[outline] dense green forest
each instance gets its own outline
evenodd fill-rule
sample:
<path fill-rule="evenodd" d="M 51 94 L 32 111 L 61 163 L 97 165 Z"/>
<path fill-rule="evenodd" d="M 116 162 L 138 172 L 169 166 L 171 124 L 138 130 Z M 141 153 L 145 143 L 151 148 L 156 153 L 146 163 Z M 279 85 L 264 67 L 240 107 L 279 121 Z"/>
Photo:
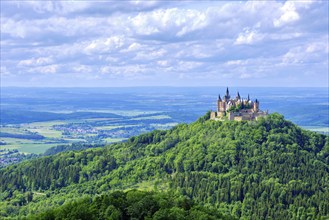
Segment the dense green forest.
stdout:
<path fill-rule="evenodd" d="M 100 195 L 115 190 L 123 190 L 135 188 L 170 192 L 191 198 L 199 204 L 215 208 L 222 213 L 244 219 L 313 219 L 329 217 L 329 141 L 327 136 L 301 129 L 278 114 L 272 114 L 255 122 L 215 121 L 208 120 L 209 114 L 190 124 L 181 124 L 167 131 L 156 131 L 131 138 L 127 141 L 102 148 L 65 152 L 13 165 L 0 170 L 0 216 L 5 217 L 23 216 L 45 211 L 50 207 L 56 211 L 59 206 L 69 207 L 75 199 L 85 196 L 92 196 L 91 203 Z"/>
<path fill-rule="evenodd" d="M 221 214 L 219 211 L 214 208 L 200 206 L 196 204 L 186 196 L 179 196 L 167 193 L 146 192 L 133 190 L 127 192 L 117 191 L 99 196 L 93 197 L 87 196 L 79 200 L 68 203 L 63 206 L 45 211 L 38 214 L 28 216 L 26 219 L 37 220 L 71 219 L 92 220 L 104 219 L 119 220 L 137 219 L 172 220 L 181 220 L 185 219 L 194 220 L 234 220 L 235 218 Z"/>

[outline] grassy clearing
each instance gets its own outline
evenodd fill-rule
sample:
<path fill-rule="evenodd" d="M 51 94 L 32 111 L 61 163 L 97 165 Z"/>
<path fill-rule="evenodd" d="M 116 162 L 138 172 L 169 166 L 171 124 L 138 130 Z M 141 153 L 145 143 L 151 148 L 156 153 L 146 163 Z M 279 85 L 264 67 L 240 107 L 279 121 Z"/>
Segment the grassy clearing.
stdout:
<path fill-rule="evenodd" d="M 52 126 L 57 125 L 61 125 L 69 123 L 65 121 L 47 121 L 45 122 L 38 122 L 26 124 L 22 124 L 21 129 L 25 129 L 30 131 L 32 132 L 36 132 L 43 136 L 47 138 L 61 138 L 62 136 L 62 135 L 61 131 L 59 131 L 52 129 Z"/>
<path fill-rule="evenodd" d="M 36 132 L 47 138 L 62 138 L 62 132 L 60 131 L 55 130 L 48 128 L 43 127 L 43 128 L 32 129 L 28 129 L 32 132 Z"/>
<path fill-rule="evenodd" d="M 19 128 L 15 127 L 11 127 L 7 126 L 5 127 L 1 127 L 0 130 L 1 132 L 13 134 L 25 134 L 27 133 L 26 130 Z"/>
<path fill-rule="evenodd" d="M 58 143 L 50 143 L 38 140 L 21 139 L 11 138 L 1 138 L 1 141 L 8 143 L 5 145 L 0 145 L 0 149 L 16 149 L 22 152 L 23 153 L 35 153 L 37 154 L 45 152 L 48 148 L 58 145 L 60 144 Z"/>
<path fill-rule="evenodd" d="M 112 143 L 119 142 L 125 140 L 127 140 L 127 138 L 104 138 L 106 139 L 102 139 L 107 143 Z"/>
<path fill-rule="evenodd" d="M 47 138 L 62 138 L 62 133 L 63 132 L 52 129 L 52 126 L 57 125 L 61 125 L 69 123 L 66 121 L 48 121 L 44 122 L 37 122 L 26 124 L 22 124 L 20 129 L 23 130 L 27 130 L 32 132 L 36 132 L 43 136 Z"/>
<path fill-rule="evenodd" d="M 127 191 L 132 189 L 136 189 L 144 191 L 155 191 L 153 190 L 160 191 L 165 191 L 169 189 L 169 186 L 167 182 L 161 182 L 153 180 L 149 181 L 145 181 L 132 185 L 134 186 L 129 187 L 123 191 Z"/>
<path fill-rule="evenodd" d="M 38 154 L 43 153 L 48 149 L 55 146 L 59 145 L 58 143 L 54 144 L 56 143 L 31 143 L 29 144 L 22 144 L 18 150 L 20 150 L 22 152 L 29 153 L 33 153 Z"/>

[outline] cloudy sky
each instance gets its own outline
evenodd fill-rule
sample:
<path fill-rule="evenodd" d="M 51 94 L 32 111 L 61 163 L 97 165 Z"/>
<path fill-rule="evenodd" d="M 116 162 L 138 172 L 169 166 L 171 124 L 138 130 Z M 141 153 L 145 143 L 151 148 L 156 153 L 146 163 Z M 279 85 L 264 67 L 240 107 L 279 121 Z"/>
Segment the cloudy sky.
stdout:
<path fill-rule="evenodd" d="M 1 86 L 87 86 L 92 87 L 107 86 L 230 86 L 301 86 L 328 87 L 328 1 L 311 0 L 295 1 L 262 1 L 119 1 L 1 1 Z"/>

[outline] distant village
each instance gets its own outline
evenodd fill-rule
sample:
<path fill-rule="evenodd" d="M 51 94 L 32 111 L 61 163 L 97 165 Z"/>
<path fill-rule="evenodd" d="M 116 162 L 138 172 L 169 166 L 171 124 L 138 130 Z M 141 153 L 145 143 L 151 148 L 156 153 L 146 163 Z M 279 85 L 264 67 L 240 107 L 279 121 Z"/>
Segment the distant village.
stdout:
<path fill-rule="evenodd" d="M 13 164 L 17 163 L 23 160 L 34 158 L 38 157 L 37 156 L 36 154 L 25 154 L 20 152 L 16 149 L 0 149 L 0 168 Z"/>
<path fill-rule="evenodd" d="M 231 99 L 230 92 L 229 94 L 229 89 L 227 88 L 225 96 L 224 95 L 223 100 L 220 95 L 218 96 L 217 105 L 217 111 L 215 111 L 211 112 L 210 119 L 213 120 L 236 120 L 234 121 L 250 120 L 248 121 L 256 120 L 260 117 L 264 117 L 264 116 L 268 115 L 268 111 L 263 111 L 259 109 L 260 104 L 258 100 L 252 101 L 249 96 L 245 99 L 241 98 L 241 97 L 238 91 L 236 97 Z"/>

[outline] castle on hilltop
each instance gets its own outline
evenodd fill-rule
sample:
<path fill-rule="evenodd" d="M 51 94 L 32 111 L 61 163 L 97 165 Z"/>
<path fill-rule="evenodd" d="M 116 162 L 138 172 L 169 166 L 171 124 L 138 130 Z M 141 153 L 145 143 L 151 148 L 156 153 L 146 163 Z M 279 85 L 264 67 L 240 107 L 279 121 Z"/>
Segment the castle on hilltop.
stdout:
<path fill-rule="evenodd" d="M 234 120 L 238 121 L 247 120 L 257 120 L 257 118 L 266 116 L 269 113 L 266 111 L 261 111 L 259 108 L 260 104 L 258 100 L 252 101 L 251 101 L 248 93 L 248 99 L 242 99 L 238 91 L 235 98 L 231 100 L 231 97 L 229 93 L 229 89 L 227 88 L 225 96 L 224 95 L 223 100 L 220 95 L 218 96 L 217 105 L 217 111 L 215 112 L 211 112 L 210 117 L 210 119 L 215 120 L 223 120 L 226 118 L 229 120 Z"/>

